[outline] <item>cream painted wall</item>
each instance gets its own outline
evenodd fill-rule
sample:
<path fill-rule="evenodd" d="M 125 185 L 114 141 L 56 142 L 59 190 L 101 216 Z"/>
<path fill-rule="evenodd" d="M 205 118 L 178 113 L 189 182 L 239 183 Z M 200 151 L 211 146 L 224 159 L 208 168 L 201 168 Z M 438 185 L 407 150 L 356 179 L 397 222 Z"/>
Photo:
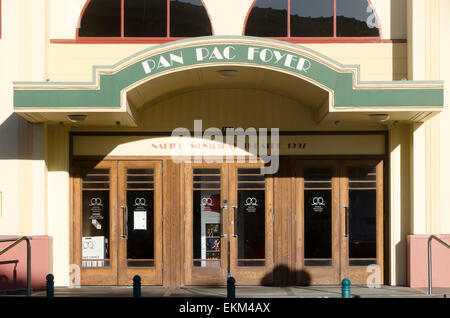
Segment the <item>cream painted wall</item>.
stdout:
<path fill-rule="evenodd" d="M 444 96 L 445 105 L 444 110 L 440 115 L 440 119 L 443 124 L 440 125 L 440 160 L 442 164 L 440 167 L 440 172 L 441 176 L 440 185 L 441 210 L 440 219 L 440 233 L 445 234 L 450 233 L 450 209 L 448 205 L 448 198 L 450 198 L 450 182 L 448 182 L 450 175 L 450 149 L 449 144 L 450 128 L 450 115 L 450 61 L 448 57 L 450 56 L 450 42 L 448 36 L 450 33 L 450 22 L 448 18 L 450 10 L 450 1 L 446 0 L 440 0 L 440 32 L 441 36 L 440 41 L 440 56 L 439 60 L 440 64 L 440 79 L 445 81 Z"/>
<path fill-rule="evenodd" d="M 12 80 L 18 78 L 19 74 L 19 59 L 17 55 L 19 47 L 19 20 L 17 19 L 19 12 L 19 3 L 16 1 L 1 1 L 2 9 L 2 37 L 0 41 L 0 83 L 0 171 L 1 175 L 0 180 L 0 191 L 2 192 L 3 206 L 2 216 L 0 218 L 0 233 L 7 235 L 17 234 L 19 230 L 19 220 L 17 210 L 17 206 L 19 198 L 18 187 L 19 189 L 18 170 L 19 165 L 18 156 L 18 116 L 13 115 L 13 89 Z"/>
<path fill-rule="evenodd" d="M 47 11 L 47 0 L 22 0 L 18 1 L 2 1 L 2 38 L 0 42 L 0 177 L 0 190 L 3 195 L 3 212 L 0 218 L 0 234 L 5 235 L 47 235 L 46 176 L 46 168 L 44 159 L 45 139 L 44 124 L 33 125 L 13 113 L 13 81 L 41 81 L 45 80 L 47 60 L 46 52 L 48 31 L 46 27 L 48 18 Z"/>
<path fill-rule="evenodd" d="M 406 272 L 406 235 L 409 233 L 411 220 L 410 217 L 410 174 L 410 156 L 411 158 L 410 140 L 411 128 L 409 124 L 401 124 L 397 126 L 391 126 L 389 132 L 390 168 L 389 166 L 390 176 L 390 181 L 389 188 L 390 194 L 389 199 L 390 219 L 389 224 L 390 228 L 389 230 L 390 264 L 389 268 L 390 274 L 390 285 L 406 285 L 407 281 Z"/>
<path fill-rule="evenodd" d="M 446 207 L 445 196 L 441 198 L 441 188 L 442 182 L 449 177 L 441 174 L 441 150 L 444 151 L 443 157 L 447 158 L 447 146 L 443 144 L 446 138 L 441 138 L 446 128 L 441 124 L 443 116 L 448 118 L 446 107 L 448 103 L 445 98 L 444 114 L 436 116 L 419 127 L 415 127 L 413 141 L 413 178 L 414 187 L 412 193 L 414 205 L 412 209 L 413 221 L 411 230 L 412 234 L 437 234 L 442 233 L 441 215 L 446 212 L 441 211 L 441 201 L 442 207 Z M 445 71 L 440 63 L 441 57 L 441 43 L 445 42 L 444 47 L 449 46 L 441 35 L 441 19 L 440 0 L 408 0 L 408 53 L 410 61 L 408 68 L 408 78 L 414 80 L 437 80 L 442 79 L 441 72 Z"/>
<path fill-rule="evenodd" d="M 87 0 L 47 0 L 51 2 L 50 3 L 50 20 L 49 18 L 50 26 L 50 39 L 74 39 L 76 35 L 76 29 L 78 25 L 81 12 Z"/>
<path fill-rule="evenodd" d="M 242 35 L 246 18 L 253 4 L 254 0 L 203 0 L 207 9 L 215 35 Z M 81 12 L 87 0 L 46 0 L 50 1 L 51 9 L 51 22 L 50 39 L 74 39 L 76 35 L 76 29 L 78 25 Z M 382 39 L 404 39 L 406 36 L 406 0 L 371 0 L 372 3 L 377 13 L 378 19 L 382 29 Z M 395 19 L 391 18 L 391 13 L 395 13 Z"/>

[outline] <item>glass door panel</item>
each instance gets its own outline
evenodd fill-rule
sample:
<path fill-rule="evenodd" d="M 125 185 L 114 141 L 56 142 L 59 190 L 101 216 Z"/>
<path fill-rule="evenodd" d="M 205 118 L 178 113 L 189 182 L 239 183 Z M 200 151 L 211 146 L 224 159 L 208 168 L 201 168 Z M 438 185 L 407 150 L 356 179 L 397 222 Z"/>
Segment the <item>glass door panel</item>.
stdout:
<path fill-rule="evenodd" d="M 337 284 L 339 277 L 339 249 L 338 184 L 338 163 L 334 161 L 297 161 L 296 168 L 296 200 L 297 256 L 298 280 L 299 284 Z"/>
<path fill-rule="evenodd" d="M 186 244 L 185 246 L 186 254 L 185 266 L 186 284 L 190 284 L 194 285 L 201 284 L 223 285 L 226 281 L 226 275 L 227 263 L 226 258 L 228 249 L 227 244 L 227 236 L 228 226 L 224 219 L 224 214 L 227 210 L 226 189 L 226 174 L 227 170 L 226 166 L 216 165 L 189 165 L 187 164 L 185 168 L 186 200 L 185 204 L 186 208 L 185 221 Z"/>
<path fill-rule="evenodd" d="M 365 284 L 367 277 L 374 271 L 368 271 L 368 265 L 375 265 L 379 266 L 379 273 L 382 273 L 382 246 L 383 192 L 382 181 L 383 165 L 381 161 L 343 162 L 343 176 L 341 181 L 343 209 L 343 235 L 342 264 L 343 266 L 342 277 L 346 277 L 351 279 L 352 283 Z"/>
<path fill-rule="evenodd" d="M 154 266 L 154 182 L 154 169 L 126 169 L 127 177 L 127 205 L 129 212 L 127 223 L 127 266 L 143 267 Z"/>
<path fill-rule="evenodd" d="M 304 168 L 303 175 L 304 173 L 304 244 L 305 248 L 304 253 L 304 266 L 332 266 L 332 168 Z"/>
<path fill-rule="evenodd" d="M 267 280 L 268 274 L 271 278 L 271 274 L 273 267 L 273 263 L 272 214 L 272 177 L 261 174 L 260 164 L 243 164 L 230 164 L 229 180 L 231 209 L 229 214 L 231 255 L 230 260 L 230 272 L 231 276 L 235 277 L 238 284 L 245 285 L 258 285 Z"/>
<path fill-rule="evenodd" d="M 238 256 L 237 263 L 238 266 L 265 266 L 265 185 L 265 176 L 260 174 L 260 168 L 252 169 L 238 168 L 238 196 L 237 217 L 233 222 L 236 226 L 235 236 L 237 235 Z"/>
<path fill-rule="evenodd" d="M 116 162 L 94 162 L 84 161 L 77 163 L 75 171 L 74 186 L 75 190 L 74 195 L 74 262 L 81 266 L 81 284 L 86 285 L 100 284 L 107 285 L 113 285 L 117 283 L 116 271 L 117 267 L 117 238 L 115 234 L 117 212 L 114 198 L 116 189 Z"/>
<path fill-rule="evenodd" d="M 143 285 L 158 285 L 162 283 L 162 236 L 161 195 L 162 191 L 161 176 L 161 163 L 156 161 L 119 161 L 119 181 L 120 223 L 119 276 L 119 284 L 124 285 L 130 285 L 134 275 L 139 274 Z"/>

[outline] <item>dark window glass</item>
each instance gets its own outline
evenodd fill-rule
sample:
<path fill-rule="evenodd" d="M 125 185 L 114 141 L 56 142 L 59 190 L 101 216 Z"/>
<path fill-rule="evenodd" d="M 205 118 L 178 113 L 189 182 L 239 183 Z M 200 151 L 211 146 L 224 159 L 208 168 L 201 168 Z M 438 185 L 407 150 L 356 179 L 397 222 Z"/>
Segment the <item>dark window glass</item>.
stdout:
<path fill-rule="evenodd" d="M 153 189 L 153 183 L 127 183 L 127 187 L 130 189 Z"/>
<path fill-rule="evenodd" d="M 372 7 L 367 0 L 337 0 L 336 17 L 337 15 L 337 37 L 366 37 L 379 36 L 379 29 L 375 14 Z"/>
<path fill-rule="evenodd" d="M 127 174 L 130 175 L 140 175 L 145 174 L 143 175 L 153 174 L 154 172 L 154 170 L 152 169 L 127 169 Z"/>
<path fill-rule="evenodd" d="M 95 1 L 91 1 L 85 10 L 80 24 L 79 35 L 81 37 L 121 37 L 121 0 L 97 0 Z"/>
<path fill-rule="evenodd" d="M 211 189 L 220 189 L 220 183 L 194 183 L 194 186 L 192 186 L 196 189 L 200 189 L 201 188 L 206 189 L 210 188 Z"/>
<path fill-rule="evenodd" d="M 125 37 L 163 37 L 167 36 L 167 0 L 126 0 L 124 3 L 124 33 Z"/>
<path fill-rule="evenodd" d="M 259 174 L 261 173 L 261 169 L 257 168 L 258 169 L 250 168 L 238 168 L 238 173 L 239 175 L 254 174 Z"/>
<path fill-rule="evenodd" d="M 331 183 L 332 169 L 330 168 L 305 168 L 304 170 L 304 174 L 305 182 L 314 181 L 330 181 Z"/>
<path fill-rule="evenodd" d="M 243 261 L 239 266 L 264 266 L 264 262 L 245 262 L 244 260 L 265 259 L 265 190 L 238 190 L 238 212 L 237 223 L 238 245 L 238 259 Z"/>
<path fill-rule="evenodd" d="M 205 169 L 207 168 L 203 169 L 201 168 L 199 169 L 194 169 L 193 173 L 196 174 L 220 174 L 220 169 Z"/>
<path fill-rule="evenodd" d="M 376 189 L 372 190 L 349 190 L 349 258 L 355 259 L 362 258 L 376 258 Z"/>
<path fill-rule="evenodd" d="M 153 181 L 153 176 L 148 175 L 136 176 L 129 176 L 131 175 L 127 176 L 127 182 L 134 181 Z"/>
<path fill-rule="evenodd" d="M 109 187 L 109 183 L 89 183 L 83 182 L 83 189 L 108 189 Z"/>
<path fill-rule="evenodd" d="M 146 191 L 141 191 L 127 190 L 127 196 L 128 218 L 127 259 L 132 260 L 140 259 L 145 260 L 150 260 L 154 258 L 154 193 L 152 190 Z M 153 266 L 146 262 L 133 262 L 128 264 L 128 266 Z"/>
<path fill-rule="evenodd" d="M 287 0 L 259 0 L 255 4 L 248 17 L 245 31 L 245 35 L 265 37 L 287 37 Z"/>
<path fill-rule="evenodd" d="M 196 181 L 220 181 L 220 177 L 219 175 L 215 176 L 211 176 L 205 175 L 207 176 L 194 176 L 193 180 Z"/>
<path fill-rule="evenodd" d="M 332 37 L 334 25 L 333 21 L 334 15 L 334 0 L 317 0 L 313 1 L 307 0 L 291 0 L 290 5 L 290 27 L 291 37 Z"/>
<path fill-rule="evenodd" d="M 315 264 L 307 262 L 307 259 L 332 259 L 332 202 L 331 200 L 332 190 L 304 190 L 304 252 L 305 264 L 310 266 Z M 320 261 L 319 263 L 323 265 Z"/>
<path fill-rule="evenodd" d="M 349 167 L 349 179 L 352 180 L 376 180 L 376 167 Z"/>
<path fill-rule="evenodd" d="M 201 1 L 199 0 L 170 0 L 170 37 L 184 37 L 203 36 L 212 35 L 212 31 L 208 15 Z"/>

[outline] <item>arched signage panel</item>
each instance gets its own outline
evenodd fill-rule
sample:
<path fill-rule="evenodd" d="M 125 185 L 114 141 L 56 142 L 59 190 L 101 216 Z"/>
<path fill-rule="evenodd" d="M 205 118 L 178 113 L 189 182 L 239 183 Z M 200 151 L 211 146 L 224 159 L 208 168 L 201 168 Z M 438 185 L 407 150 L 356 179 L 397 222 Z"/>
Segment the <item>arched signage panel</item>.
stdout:
<path fill-rule="evenodd" d="M 410 107 L 441 108 L 443 104 L 443 93 L 442 82 L 417 82 L 403 81 L 381 82 L 360 82 L 359 77 L 359 66 L 345 66 L 307 48 L 278 41 L 245 37 L 203 37 L 195 39 L 176 41 L 145 50 L 110 67 L 94 67 L 93 73 L 94 79 L 92 83 L 15 83 L 14 104 L 16 110 L 26 109 L 51 108 L 58 110 L 72 108 L 107 109 L 112 108 L 125 110 L 126 106 L 122 95 L 132 88 L 163 75 L 188 69 L 222 65 L 258 67 L 279 71 L 303 79 L 329 92 L 332 97 L 329 104 L 333 107 Z"/>

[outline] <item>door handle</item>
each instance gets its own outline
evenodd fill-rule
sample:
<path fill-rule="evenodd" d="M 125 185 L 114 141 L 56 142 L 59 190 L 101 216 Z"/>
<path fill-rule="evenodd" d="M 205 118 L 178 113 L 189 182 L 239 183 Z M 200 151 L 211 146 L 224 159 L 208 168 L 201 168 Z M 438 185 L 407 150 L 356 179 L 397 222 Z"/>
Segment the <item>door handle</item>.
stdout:
<path fill-rule="evenodd" d="M 226 238 L 227 236 L 227 234 L 223 234 L 223 220 L 224 210 L 228 208 L 228 206 L 226 205 L 220 207 L 221 211 L 220 220 L 220 237 L 222 238 Z"/>
<path fill-rule="evenodd" d="M 128 211 L 127 206 L 120 206 L 121 210 L 122 208 L 123 216 L 123 225 L 122 234 L 119 236 L 122 238 L 127 238 L 128 234 Z"/>
<path fill-rule="evenodd" d="M 237 208 L 239 207 L 235 206 L 232 206 L 234 213 L 234 232 L 232 236 L 232 237 L 236 237 L 238 236 L 237 231 Z"/>
<path fill-rule="evenodd" d="M 349 207 L 347 206 L 343 206 L 343 207 L 345 211 L 345 231 L 343 235 L 344 237 L 348 237 L 349 235 L 348 227 L 349 225 Z"/>

